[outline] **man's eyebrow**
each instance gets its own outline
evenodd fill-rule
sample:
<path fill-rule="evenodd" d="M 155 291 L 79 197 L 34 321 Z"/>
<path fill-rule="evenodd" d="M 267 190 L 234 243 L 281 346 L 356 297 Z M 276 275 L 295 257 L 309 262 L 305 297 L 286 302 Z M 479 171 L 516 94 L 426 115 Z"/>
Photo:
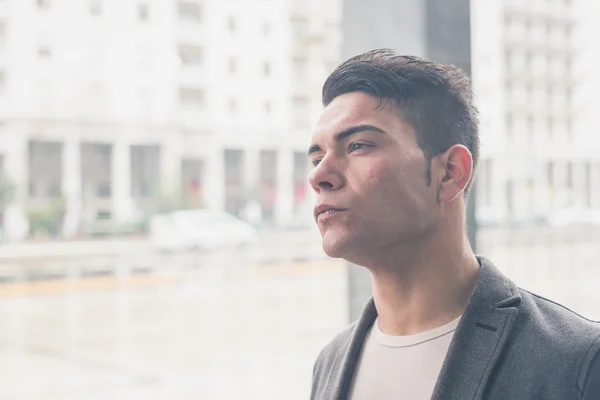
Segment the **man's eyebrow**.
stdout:
<path fill-rule="evenodd" d="M 360 132 L 370 131 L 372 132 L 385 133 L 385 131 L 375 126 L 367 124 L 364 124 L 351 127 L 339 132 L 334 135 L 334 141 L 337 142 L 341 141 L 351 136 Z M 313 152 L 321 151 L 321 147 L 317 144 L 314 144 L 309 147 L 308 153 L 309 157 Z"/>

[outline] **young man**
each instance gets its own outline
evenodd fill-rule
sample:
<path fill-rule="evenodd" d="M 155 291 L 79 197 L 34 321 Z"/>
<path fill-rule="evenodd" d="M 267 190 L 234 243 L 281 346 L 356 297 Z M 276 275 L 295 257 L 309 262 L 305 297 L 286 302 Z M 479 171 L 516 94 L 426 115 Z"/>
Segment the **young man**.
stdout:
<path fill-rule="evenodd" d="M 324 251 L 330 255 L 368 268 L 374 295 L 359 319 L 323 349 L 315 364 L 311 399 L 317 400 L 341 399 L 362 400 L 489 399 L 600 400 L 600 324 L 588 321 L 563 307 L 517 287 L 488 260 L 474 255 L 467 240 L 465 219 L 466 199 L 479 155 L 478 125 L 468 77 L 455 67 L 399 55 L 389 50 L 376 50 L 354 57 L 334 71 L 323 86 L 324 109 L 308 152 L 314 166 L 309 181 L 318 197 L 314 215 L 322 236 Z"/>

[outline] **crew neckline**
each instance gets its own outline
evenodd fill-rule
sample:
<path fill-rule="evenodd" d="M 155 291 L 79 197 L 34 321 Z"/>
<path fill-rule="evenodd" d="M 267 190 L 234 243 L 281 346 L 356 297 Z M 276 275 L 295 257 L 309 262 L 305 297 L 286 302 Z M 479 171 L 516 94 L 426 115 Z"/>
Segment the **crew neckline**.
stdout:
<path fill-rule="evenodd" d="M 376 319 L 373 325 L 371 334 L 374 340 L 381 345 L 388 347 L 409 347 L 414 346 L 440 338 L 455 331 L 462 316 L 462 315 L 448 323 L 436 328 L 426 331 L 411 335 L 395 336 L 386 334 L 379 328 L 379 318 Z"/>

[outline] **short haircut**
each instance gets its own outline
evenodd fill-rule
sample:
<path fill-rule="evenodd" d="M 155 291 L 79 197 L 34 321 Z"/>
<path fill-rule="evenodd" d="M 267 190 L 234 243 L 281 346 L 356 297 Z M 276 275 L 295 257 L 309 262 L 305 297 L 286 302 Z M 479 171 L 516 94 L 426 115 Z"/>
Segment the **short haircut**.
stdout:
<path fill-rule="evenodd" d="M 466 198 L 472 185 L 479 157 L 478 113 L 472 102 L 473 94 L 468 76 L 457 66 L 428 61 L 417 57 L 400 55 L 390 49 L 380 49 L 367 52 L 349 59 L 332 72 L 324 84 L 322 94 L 322 102 L 325 107 L 339 96 L 347 93 L 360 92 L 379 98 L 381 104 L 394 104 L 404 118 L 416 131 L 418 143 L 424 154 L 428 163 L 426 180 L 431 184 L 431 159 L 435 156 L 443 153 L 456 144 L 464 145 L 471 153 L 473 160 L 473 169 L 471 179 L 465 190 Z"/>

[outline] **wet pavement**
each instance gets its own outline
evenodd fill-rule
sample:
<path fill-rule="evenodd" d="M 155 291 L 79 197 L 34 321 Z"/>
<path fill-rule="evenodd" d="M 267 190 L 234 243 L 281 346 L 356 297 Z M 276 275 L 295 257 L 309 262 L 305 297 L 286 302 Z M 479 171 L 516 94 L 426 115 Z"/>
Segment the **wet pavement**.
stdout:
<path fill-rule="evenodd" d="M 324 258 L 315 235 L 297 236 L 274 235 L 255 248 L 211 254 L 155 254 L 140 242 L 133 245 L 114 244 L 119 250 L 116 257 L 107 254 L 87 256 L 83 252 L 56 259 L 46 254 L 44 258 L 18 257 L 18 246 L 0 253 L 0 269 L 6 279 L 0 285 L 0 399 L 17 400 L 62 399 L 232 399 L 291 400 L 308 398 L 314 361 L 322 346 L 347 324 L 347 284 L 345 262 Z M 507 231 L 485 236 L 480 244 L 481 252 L 521 286 L 557 301 L 591 319 L 600 319 L 600 273 L 598 232 L 555 233 Z M 12 273 L 23 268 L 30 272 L 17 279 L 10 279 Z M 42 251 L 59 251 L 50 245 Z"/>
<path fill-rule="evenodd" d="M 24 295 L 5 291 L 0 302 L 0 355 L 0 399 L 306 399 L 309 393 L 313 362 L 321 347 L 346 324 L 344 264 L 334 260 L 280 265 L 204 267 L 158 278 L 138 274 L 120 282 L 111 277 L 88 278 L 79 283 L 47 282 Z"/>

